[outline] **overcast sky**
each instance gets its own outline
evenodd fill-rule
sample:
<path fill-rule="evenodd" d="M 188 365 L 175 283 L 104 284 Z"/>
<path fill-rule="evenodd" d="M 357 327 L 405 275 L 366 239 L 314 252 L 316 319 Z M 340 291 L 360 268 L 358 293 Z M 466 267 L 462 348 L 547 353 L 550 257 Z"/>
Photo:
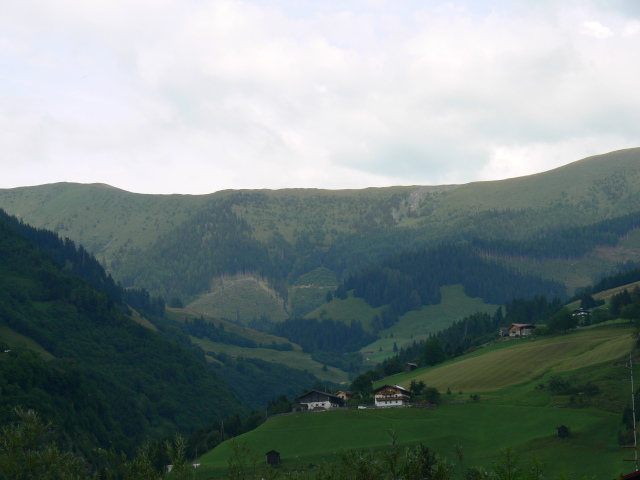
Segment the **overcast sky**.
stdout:
<path fill-rule="evenodd" d="M 506 178 L 545 171 L 591 155 L 640 145 L 640 0 L 429 1 L 375 0 L 328 1 L 296 0 L 19 0 L 0 4 L 0 188 L 66 181 L 108 184 L 131 191 L 147 193 L 207 193 L 223 189 L 303 187 L 344 188 L 396 185 L 434 185 Z"/>

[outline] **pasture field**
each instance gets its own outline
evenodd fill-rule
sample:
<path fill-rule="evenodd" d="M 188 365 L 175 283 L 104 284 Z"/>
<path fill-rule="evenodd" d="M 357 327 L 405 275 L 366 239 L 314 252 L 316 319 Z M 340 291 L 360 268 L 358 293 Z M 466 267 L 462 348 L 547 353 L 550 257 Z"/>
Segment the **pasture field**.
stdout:
<path fill-rule="evenodd" d="M 245 324 L 255 318 L 266 316 L 273 321 L 281 321 L 288 317 L 284 307 L 284 303 L 280 296 L 263 281 L 251 275 L 235 275 L 237 276 L 220 277 L 213 280 L 210 293 L 205 294 L 186 306 L 192 310 L 213 317 L 231 319 Z"/>
<path fill-rule="evenodd" d="M 207 339 L 199 339 L 195 337 L 190 337 L 191 341 L 202 348 L 206 353 L 224 353 L 233 357 L 256 358 L 269 362 L 281 363 L 291 368 L 308 371 L 323 381 L 333 382 L 338 384 L 343 383 L 349 383 L 348 377 L 347 373 L 334 367 L 328 366 L 326 371 L 323 370 L 323 364 L 312 359 L 310 354 L 302 352 L 301 350 L 285 351 L 278 351 L 274 349 L 260 348 L 249 348 L 217 342 L 213 342 Z"/>
<path fill-rule="evenodd" d="M 565 374 L 570 371 L 601 364 L 610 364 L 624 358 L 633 348 L 632 327 L 625 325 L 587 329 L 550 338 L 539 338 L 534 341 L 523 339 L 501 342 L 434 367 L 427 367 L 389 377 L 375 384 L 393 383 L 408 387 L 411 380 L 421 381 L 443 392 L 447 390 L 491 394 L 515 385 L 541 381 L 549 374 Z"/>
<path fill-rule="evenodd" d="M 239 437 L 234 441 L 246 444 L 262 464 L 266 452 L 274 449 L 281 454 L 281 468 L 308 468 L 325 460 L 334 461 L 340 452 L 347 450 L 385 450 L 389 441 L 389 430 L 394 429 L 401 445 L 407 446 L 421 443 L 455 463 L 454 444 L 463 446 L 465 466 L 478 465 L 490 466 L 499 461 L 501 448 L 511 446 L 520 454 L 523 466 L 529 463 L 535 454 L 546 466 L 547 478 L 553 478 L 561 472 L 570 473 L 573 479 L 587 475 L 605 479 L 613 478 L 630 467 L 623 464 L 621 451 L 617 444 L 620 415 L 587 409 L 556 409 L 551 406 L 537 407 L 471 403 L 467 404 L 441 404 L 437 410 L 406 409 L 377 409 L 308 413 L 272 418 L 255 430 Z M 199 459 L 198 479 L 222 478 L 227 466 L 227 460 L 232 454 L 231 442 L 227 441 Z M 572 432 L 570 438 L 563 440 L 556 438 L 556 427 L 567 424 Z M 456 466 L 454 478 L 460 478 L 460 467 Z"/>
<path fill-rule="evenodd" d="M 30 350 L 39 354 L 43 360 L 48 361 L 54 359 L 55 357 L 34 340 L 19 333 L 9 327 L 4 325 L 0 325 L 0 339 L 11 348 L 22 346 Z"/>
<path fill-rule="evenodd" d="M 327 293 L 335 290 L 337 283 L 334 272 L 324 267 L 319 267 L 309 272 L 304 274 L 297 278 L 289 287 L 288 294 L 290 316 L 303 316 L 317 308 L 322 306 L 326 301 Z"/>
<path fill-rule="evenodd" d="M 394 428 L 401 445 L 422 444 L 457 463 L 453 445 L 461 445 L 464 450 L 464 465 L 491 465 L 499 460 L 501 447 L 512 446 L 519 454 L 525 467 L 535 455 L 546 465 L 545 478 L 556 478 L 562 471 L 576 478 L 611 479 L 631 469 L 618 445 L 618 434 L 622 431 L 621 412 L 629 400 L 630 388 L 625 360 L 633 346 L 632 329 L 629 325 L 616 325 L 589 329 L 545 339 L 507 341 L 494 344 L 444 364 L 390 377 L 374 384 L 396 383 L 407 387 L 411 379 L 422 380 L 429 386 L 438 387 L 444 401 L 436 410 L 404 409 L 370 409 L 298 414 L 272 418 L 255 430 L 238 437 L 236 441 L 247 445 L 261 463 L 267 451 L 274 449 L 281 453 L 282 468 L 310 469 L 324 460 L 334 461 L 342 450 L 384 450 L 389 442 L 388 431 Z M 225 442 L 199 459 L 198 479 L 218 478 L 223 474 L 232 449 L 230 442 Z M 598 386 L 599 393 L 585 397 L 554 394 L 538 385 L 547 382 L 552 375 L 560 375 L 576 383 L 592 382 Z M 556 426 L 567 425 L 572 433 L 567 440 L 556 438 Z M 482 400 L 478 403 L 461 403 L 471 393 L 479 393 Z M 457 465 L 454 477 L 461 478 L 461 469 Z M 456 392 L 449 395 L 443 392 L 449 387 Z"/>
<path fill-rule="evenodd" d="M 400 321 L 388 329 L 381 331 L 379 340 L 361 349 L 361 353 L 368 352 L 365 356 L 370 359 L 365 365 L 373 366 L 394 354 L 393 349 L 394 342 L 400 348 L 415 341 L 426 340 L 430 335 L 447 328 L 456 321 L 477 312 L 483 312 L 493 315 L 499 306 L 485 303 L 479 298 L 467 297 L 461 284 L 441 287 L 442 300 L 440 304 L 424 306 L 419 311 L 411 311 L 400 317 Z"/>
<path fill-rule="evenodd" d="M 371 330 L 371 321 L 375 315 L 380 313 L 382 307 L 376 308 L 370 306 L 364 299 L 354 297 L 350 291 L 347 299 L 334 298 L 330 303 L 325 303 L 305 316 L 305 318 L 318 318 L 316 319 L 330 318 L 337 321 L 349 322 L 352 320 L 360 321 L 365 330 Z"/>

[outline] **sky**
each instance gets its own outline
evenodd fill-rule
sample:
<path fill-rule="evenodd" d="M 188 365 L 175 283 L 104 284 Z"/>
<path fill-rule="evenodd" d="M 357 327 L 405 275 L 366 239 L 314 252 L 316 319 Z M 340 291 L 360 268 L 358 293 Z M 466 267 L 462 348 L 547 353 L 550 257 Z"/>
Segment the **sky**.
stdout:
<path fill-rule="evenodd" d="M 200 194 L 226 189 L 306 187 L 335 189 L 398 185 L 440 185 L 509 178 L 549 170 L 591 155 L 640 146 L 640 2 L 636 0 L 558 0 L 462 1 L 346 0 L 340 1 L 272 0 L 22 0 L 0 4 L 0 189 L 59 182 L 104 183 L 133 192 Z"/>

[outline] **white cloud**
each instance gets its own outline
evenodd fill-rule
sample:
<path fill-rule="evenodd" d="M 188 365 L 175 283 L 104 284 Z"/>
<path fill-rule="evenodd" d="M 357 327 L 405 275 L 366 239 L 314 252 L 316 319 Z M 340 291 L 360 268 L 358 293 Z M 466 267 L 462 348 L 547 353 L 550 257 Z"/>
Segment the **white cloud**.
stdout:
<path fill-rule="evenodd" d="M 202 193 L 227 188 L 329 187 L 340 188 L 374 185 L 462 182 L 530 173 L 576 160 L 582 156 L 632 146 L 640 133 L 640 102 L 635 81 L 640 73 L 640 41 L 638 21 L 626 13 L 583 1 L 560 3 L 499 2 L 489 8 L 481 2 L 401 2 L 353 0 L 349 2 L 231 1 L 128 1 L 34 0 L 3 5 L 0 17 L 0 140 L 1 187 L 59 181 L 106 182 L 132 191 Z"/>

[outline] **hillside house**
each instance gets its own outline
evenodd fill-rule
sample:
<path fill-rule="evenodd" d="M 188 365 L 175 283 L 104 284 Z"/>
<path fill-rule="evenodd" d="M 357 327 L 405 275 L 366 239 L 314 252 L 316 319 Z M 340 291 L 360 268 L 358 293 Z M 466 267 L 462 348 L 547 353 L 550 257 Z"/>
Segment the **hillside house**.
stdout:
<path fill-rule="evenodd" d="M 580 308 L 572 311 L 572 316 L 577 316 L 583 318 L 589 318 L 591 314 L 588 310 Z"/>
<path fill-rule="evenodd" d="M 301 407 L 307 410 L 327 410 L 332 408 L 336 408 L 341 406 L 343 402 L 342 398 L 331 394 L 314 390 L 312 390 L 297 398 Z"/>
<path fill-rule="evenodd" d="M 335 393 L 335 395 L 343 400 L 343 402 L 346 402 L 351 399 L 356 397 L 356 395 L 351 392 L 347 391 L 339 391 Z"/>
<path fill-rule="evenodd" d="M 392 407 L 403 406 L 409 403 L 411 399 L 410 392 L 402 387 L 397 385 L 385 385 L 380 387 L 374 391 L 375 403 L 376 407 Z"/>
<path fill-rule="evenodd" d="M 528 324 L 512 323 L 509 328 L 509 337 L 531 335 L 533 331 L 537 326 L 533 324 Z"/>

